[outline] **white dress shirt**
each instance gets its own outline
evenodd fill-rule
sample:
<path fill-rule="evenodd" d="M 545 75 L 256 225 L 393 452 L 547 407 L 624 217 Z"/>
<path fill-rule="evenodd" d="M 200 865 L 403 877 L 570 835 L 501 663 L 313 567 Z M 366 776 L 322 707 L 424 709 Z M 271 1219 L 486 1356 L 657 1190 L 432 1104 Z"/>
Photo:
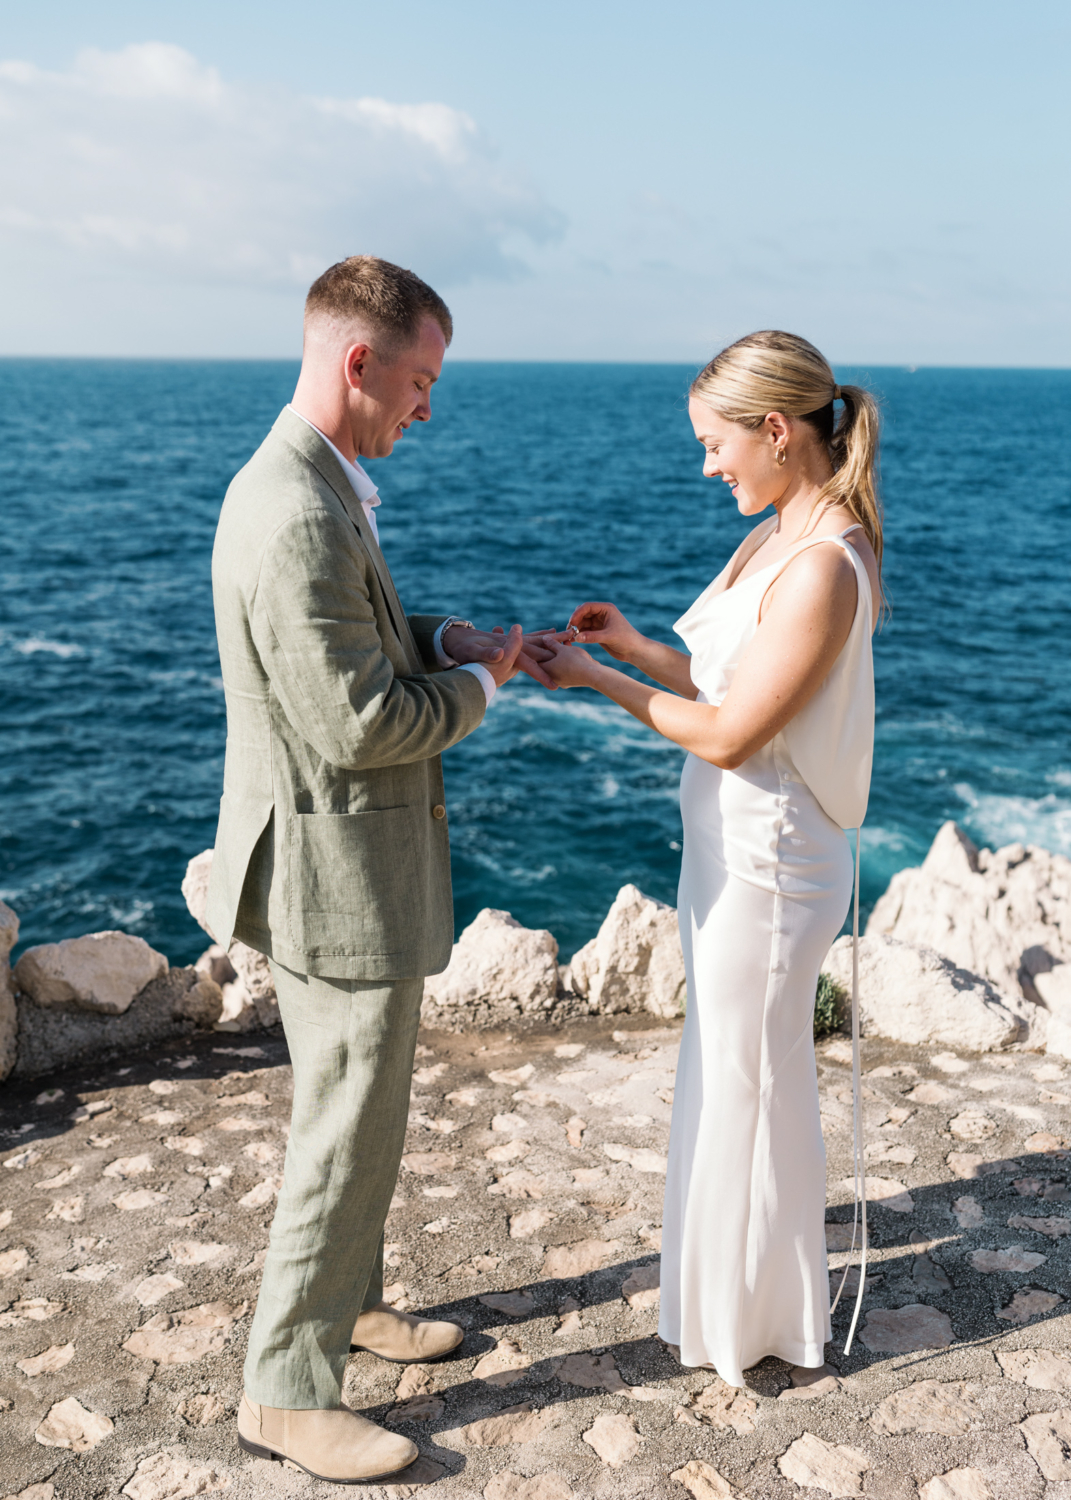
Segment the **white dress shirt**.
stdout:
<path fill-rule="evenodd" d="M 380 542 L 374 510 L 382 504 L 377 487 L 359 464 L 348 460 L 323 432 L 291 405 L 287 409 L 304 421 L 318 433 L 337 458 L 360 503 L 376 542 Z M 483 688 L 488 706 L 498 688 L 491 673 L 481 663 L 467 663 L 460 666 L 460 670 L 468 671 L 477 677 Z M 439 667 L 447 669 L 460 665 L 443 649 L 441 638 L 447 621 L 436 630 L 433 639 L 433 646 Z"/>

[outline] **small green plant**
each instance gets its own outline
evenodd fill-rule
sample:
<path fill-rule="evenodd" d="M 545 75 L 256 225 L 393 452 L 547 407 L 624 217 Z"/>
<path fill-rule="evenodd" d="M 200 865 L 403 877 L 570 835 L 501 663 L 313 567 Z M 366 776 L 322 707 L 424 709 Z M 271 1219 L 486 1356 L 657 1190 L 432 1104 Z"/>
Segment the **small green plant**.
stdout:
<path fill-rule="evenodd" d="M 822 972 L 819 976 L 816 993 L 813 1026 L 814 1039 L 818 1039 L 840 1029 L 845 1019 L 848 999 L 846 993 L 829 974 Z"/>

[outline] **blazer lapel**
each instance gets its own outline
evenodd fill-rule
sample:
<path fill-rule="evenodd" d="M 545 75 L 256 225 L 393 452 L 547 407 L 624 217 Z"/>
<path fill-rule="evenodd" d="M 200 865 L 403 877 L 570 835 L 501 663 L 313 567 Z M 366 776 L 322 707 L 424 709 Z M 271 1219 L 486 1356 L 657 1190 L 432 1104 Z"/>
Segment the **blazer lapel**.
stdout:
<path fill-rule="evenodd" d="M 275 425 L 284 439 L 304 456 L 330 486 L 356 529 L 373 563 L 396 634 L 406 650 L 414 673 L 424 671 L 423 663 L 386 563 L 361 504 L 337 458 L 317 431 L 304 420 L 285 408 Z"/>

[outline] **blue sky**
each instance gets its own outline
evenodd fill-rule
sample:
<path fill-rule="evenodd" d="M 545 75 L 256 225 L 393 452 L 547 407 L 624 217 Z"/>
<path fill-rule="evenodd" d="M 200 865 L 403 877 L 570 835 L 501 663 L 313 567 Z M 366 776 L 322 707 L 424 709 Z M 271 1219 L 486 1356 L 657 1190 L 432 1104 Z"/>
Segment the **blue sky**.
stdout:
<path fill-rule="evenodd" d="M 372 251 L 409 263 L 447 295 L 457 319 L 456 357 L 694 361 L 755 326 L 782 326 L 807 334 L 835 360 L 860 363 L 1069 365 L 1071 306 L 1067 285 L 1071 8 L 1049 3 L 762 4 L 557 0 L 524 7 L 470 0 L 390 6 L 310 0 L 303 4 L 52 0 L 39 7 L 0 3 L 0 352 L 252 356 L 298 353 L 302 294 L 317 269 L 349 252 Z"/>

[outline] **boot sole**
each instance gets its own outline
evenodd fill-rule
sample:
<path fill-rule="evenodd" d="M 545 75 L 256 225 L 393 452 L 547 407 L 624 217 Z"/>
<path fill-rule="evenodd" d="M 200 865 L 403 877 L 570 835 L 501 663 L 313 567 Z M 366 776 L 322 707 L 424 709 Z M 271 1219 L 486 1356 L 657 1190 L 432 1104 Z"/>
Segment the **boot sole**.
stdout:
<path fill-rule="evenodd" d="M 460 1340 L 454 1347 L 436 1356 L 421 1356 L 408 1359 L 393 1358 L 379 1353 L 375 1350 L 368 1347 L 350 1343 L 349 1353 L 364 1352 L 369 1352 L 385 1362 L 401 1365 L 422 1364 L 440 1362 L 459 1350 L 464 1340 Z"/>
<path fill-rule="evenodd" d="M 325 1476 L 310 1469 L 295 1458 L 267 1447 L 256 1444 L 246 1439 L 239 1432 L 238 1437 L 239 1448 L 252 1456 L 269 1461 L 290 1461 L 309 1475 L 323 1482 L 339 1485 L 359 1485 L 377 1483 L 389 1477 L 402 1474 L 414 1464 L 419 1454 L 403 1466 L 376 1474 L 352 1479 Z"/>

